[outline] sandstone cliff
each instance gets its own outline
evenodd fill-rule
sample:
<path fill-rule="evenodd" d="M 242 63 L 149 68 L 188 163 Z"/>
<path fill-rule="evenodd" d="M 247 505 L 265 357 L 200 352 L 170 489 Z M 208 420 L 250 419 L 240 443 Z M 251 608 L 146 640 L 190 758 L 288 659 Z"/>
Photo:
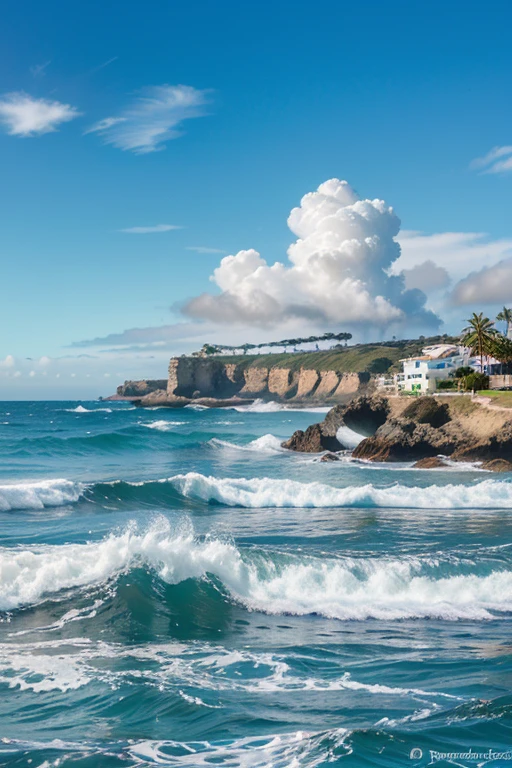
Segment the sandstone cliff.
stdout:
<path fill-rule="evenodd" d="M 369 373 L 342 373 L 331 370 L 319 370 L 301 367 L 298 371 L 280 366 L 262 367 L 252 364 L 228 363 L 214 359 L 180 357 L 171 359 L 169 367 L 169 376 L 166 389 L 168 398 L 185 397 L 194 399 L 200 397 L 229 398 L 236 396 L 247 397 L 259 397 L 280 400 L 335 402 L 345 400 L 369 385 L 370 377 Z"/>

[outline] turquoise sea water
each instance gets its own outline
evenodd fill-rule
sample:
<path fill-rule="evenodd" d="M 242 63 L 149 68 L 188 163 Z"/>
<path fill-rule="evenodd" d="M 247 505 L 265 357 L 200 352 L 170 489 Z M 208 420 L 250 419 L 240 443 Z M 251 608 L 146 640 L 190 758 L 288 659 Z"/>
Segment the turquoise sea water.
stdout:
<path fill-rule="evenodd" d="M 313 766 L 415 766 L 437 761 L 429 751 L 473 754 L 438 761 L 436 765 L 511 765 L 506 754 L 489 762 L 474 755 L 490 750 L 506 753 L 511 747 L 512 484 L 508 475 L 496 476 L 468 466 L 439 471 L 414 470 L 405 465 L 375 466 L 355 462 L 321 463 L 317 457 L 281 451 L 279 441 L 324 416 L 259 404 L 248 410 L 138 410 L 125 403 L 0 403 L 0 766 L 247 766 L 253 768 Z"/>

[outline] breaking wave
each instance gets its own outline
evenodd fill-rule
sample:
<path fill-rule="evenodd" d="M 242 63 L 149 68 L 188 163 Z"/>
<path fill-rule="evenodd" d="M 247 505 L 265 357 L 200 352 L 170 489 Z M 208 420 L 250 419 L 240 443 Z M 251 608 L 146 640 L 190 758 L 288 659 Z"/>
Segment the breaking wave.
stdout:
<path fill-rule="evenodd" d="M 142 426 L 159 431 L 166 432 L 171 431 L 174 427 L 186 424 L 188 422 L 180 421 L 157 420 L 150 422 L 146 423 L 140 422 Z"/>
<path fill-rule="evenodd" d="M 265 401 L 262 399 L 256 399 L 254 402 L 247 405 L 233 406 L 233 409 L 240 412 L 246 412 L 267 413 L 281 411 L 297 411 L 309 413 L 327 413 L 330 409 L 330 407 L 318 406 L 306 407 L 292 406 L 274 401 Z"/>
<path fill-rule="evenodd" d="M 238 506 L 251 508 L 308 507 L 324 508 L 329 507 L 339 507 L 437 509 L 512 509 L 512 482 L 488 480 L 472 485 L 452 485 L 420 487 L 413 487 L 397 484 L 387 487 L 377 487 L 371 484 L 338 488 L 315 482 L 307 484 L 288 479 L 255 478 L 251 479 L 237 478 L 220 479 L 192 472 L 178 475 L 169 480 L 182 495 L 208 502 L 214 502 L 229 506 Z"/>
<path fill-rule="evenodd" d="M 333 558 L 279 553 L 258 549 L 239 549 L 232 543 L 213 538 L 197 539 L 191 530 L 175 532 L 163 517 L 142 532 L 133 525 L 123 532 L 93 543 L 37 546 L 25 549 L 0 547 L 0 610 L 9 610 L 36 603 L 63 590 L 107 583 L 120 574 L 139 569 L 150 570 L 166 583 L 175 585 L 188 579 L 215 578 L 231 599 L 248 609 L 272 614 L 319 615 L 342 620 L 361 620 L 369 618 L 388 620 L 427 617 L 449 620 L 464 619 L 479 620 L 493 618 L 495 612 L 512 612 L 512 572 L 500 561 L 493 562 L 406 556 L 402 557 L 349 557 Z"/>
<path fill-rule="evenodd" d="M 4 512 L 19 509 L 28 509 L 35 510 L 64 505 L 78 501 L 85 488 L 83 484 L 64 479 L 51 479 L 47 480 L 0 485 L 0 511 Z"/>
<path fill-rule="evenodd" d="M 384 488 L 371 484 L 360 486 L 334 487 L 317 482 L 305 483 L 289 479 L 257 478 L 218 478 L 190 472 L 167 478 L 136 482 L 117 480 L 89 484 L 63 479 L 52 479 L 14 484 L 0 484 L 0 513 L 17 509 L 35 510 L 71 504 L 81 500 L 102 504 L 106 501 L 145 504 L 175 503 L 181 498 L 233 507 L 256 508 L 381 508 L 404 509 L 512 509 L 512 483 L 505 481 L 487 480 L 470 485 L 435 485 L 424 487 L 395 484 Z M 278 438 L 266 435 L 243 446 L 216 439 L 209 441 L 213 446 L 245 451 L 276 453 L 282 450 Z"/>
<path fill-rule="evenodd" d="M 265 453 L 272 453 L 284 451 L 281 444 L 282 440 L 271 434 L 266 434 L 244 445 L 237 444 L 222 440 L 218 438 L 212 438 L 209 442 L 209 444 L 215 447 L 226 448 L 245 451 L 253 451 Z"/>

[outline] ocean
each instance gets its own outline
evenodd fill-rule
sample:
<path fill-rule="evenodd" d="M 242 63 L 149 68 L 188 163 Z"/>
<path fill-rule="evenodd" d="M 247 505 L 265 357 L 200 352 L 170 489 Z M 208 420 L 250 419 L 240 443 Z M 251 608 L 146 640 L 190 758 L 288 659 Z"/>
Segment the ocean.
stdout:
<path fill-rule="evenodd" d="M 470 464 L 441 470 L 417 470 L 408 465 L 372 465 L 351 460 L 348 450 L 340 462 L 320 462 L 317 456 L 285 452 L 279 444 L 293 432 L 323 418 L 323 413 L 258 402 L 238 409 L 138 409 L 125 402 L 3 402 L 0 413 L 0 765 L 36 767 L 207 766 L 273 768 L 340 766 L 512 765 L 512 665 L 512 483 L 509 475 L 491 475 Z"/>

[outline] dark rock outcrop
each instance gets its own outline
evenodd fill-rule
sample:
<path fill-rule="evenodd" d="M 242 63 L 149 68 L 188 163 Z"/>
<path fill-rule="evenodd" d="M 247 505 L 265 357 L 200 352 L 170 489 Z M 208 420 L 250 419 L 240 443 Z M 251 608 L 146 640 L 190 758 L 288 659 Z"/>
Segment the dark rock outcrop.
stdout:
<path fill-rule="evenodd" d="M 451 419 L 447 403 L 440 403 L 432 397 L 421 397 L 412 401 L 405 409 L 402 414 L 403 418 L 412 420 L 418 424 L 427 424 L 435 428 L 438 428 L 448 423 Z"/>
<path fill-rule="evenodd" d="M 364 440 L 356 447 L 353 453 L 353 457 L 368 459 L 374 461 L 408 461 L 434 457 L 439 454 L 450 455 L 454 450 L 457 444 L 457 437 L 444 427 L 435 428 L 425 423 L 417 423 L 411 419 L 401 418 L 391 418 L 376 431 L 375 435 Z"/>
<path fill-rule="evenodd" d="M 325 454 L 324 454 L 320 460 L 322 462 L 333 462 L 340 461 L 340 459 L 338 455 L 334 453 L 329 452 Z"/>
<path fill-rule="evenodd" d="M 137 381 L 129 380 L 125 381 L 124 384 L 117 387 L 117 395 L 123 397 L 142 397 L 159 390 L 165 391 L 167 388 L 167 379 L 157 380 L 148 380 L 150 379 Z"/>
<path fill-rule="evenodd" d="M 324 434 L 321 424 L 313 424 L 304 431 L 298 430 L 294 433 L 290 439 L 282 444 L 284 448 L 295 451 L 309 453 L 320 453 L 324 451 L 340 451 L 342 447 L 335 437 Z"/>
<path fill-rule="evenodd" d="M 289 440 L 283 443 L 283 447 L 299 452 L 316 453 L 324 451 L 334 452 L 344 449 L 337 439 L 336 434 L 340 427 L 346 426 L 361 434 L 372 434 L 385 423 L 389 412 L 389 405 L 387 399 L 376 396 L 367 396 L 363 395 L 354 399 L 346 405 L 337 405 L 329 411 L 323 422 L 311 425 L 305 432 L 301 430 L 296 431 Z"/>

